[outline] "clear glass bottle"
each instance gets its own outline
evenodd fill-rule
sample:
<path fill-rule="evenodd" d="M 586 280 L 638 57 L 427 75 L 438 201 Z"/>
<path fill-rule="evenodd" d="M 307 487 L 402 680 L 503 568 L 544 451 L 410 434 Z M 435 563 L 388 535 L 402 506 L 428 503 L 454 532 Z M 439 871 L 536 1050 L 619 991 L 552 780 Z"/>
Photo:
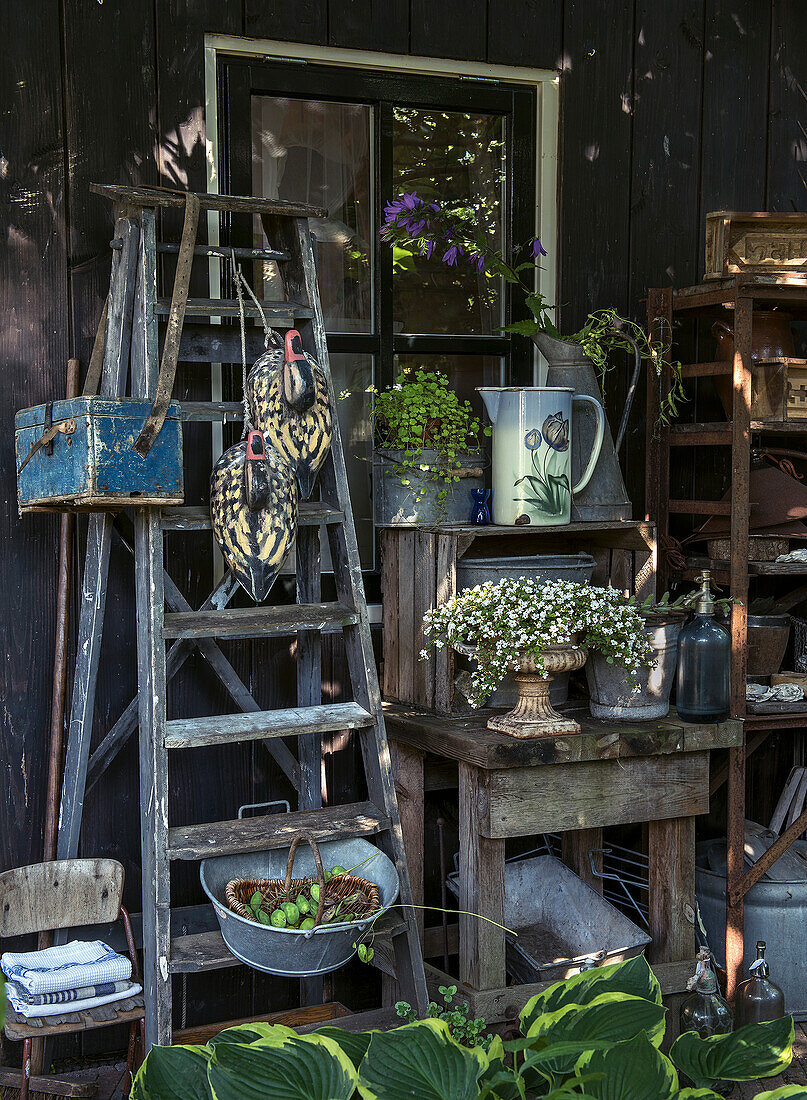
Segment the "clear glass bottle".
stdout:
<path fill-rule="evenodd" d="M 706 1038 L 712 1035 L 730 1033 L 733 1028 L 733 1014 L 731 1008 L 719 992 L 717 980 L 711 964 L 711 953 L 706 949 L 700 949 L 697 958 L 697 967 L 695 975 L 688 981 L 687 986 L 693 992 L 683 1002 L 680 1009 L 680 1017 L 681 1031 L 696 1031 L 701 1037 Z"/>
<path fill-rule="evenodd" d="M 750 968 L 751 976 L 738 987 L 736 1003 L 738 1027 L 749 1023 L 781 1019 L 785 1014 L 783 991 L 770 979 L 768 963 L 765 957 L 766 941 L 758 941 L 756 946 L 757 958 Z"/>
<path fill-rule="evenodd" d="M 685 721 L 695 723 L 717 722 L 726 719 L 730 712 L 730 681 L 731 639 L 727 630 L 715 620 L 715 606 L 710 590 L 710 572 L 705 570 L 696 579 L 702 586 L 694 605 L 694 617 L 683 628 L 679 637 L 676 705 L 679 717 Z"/>

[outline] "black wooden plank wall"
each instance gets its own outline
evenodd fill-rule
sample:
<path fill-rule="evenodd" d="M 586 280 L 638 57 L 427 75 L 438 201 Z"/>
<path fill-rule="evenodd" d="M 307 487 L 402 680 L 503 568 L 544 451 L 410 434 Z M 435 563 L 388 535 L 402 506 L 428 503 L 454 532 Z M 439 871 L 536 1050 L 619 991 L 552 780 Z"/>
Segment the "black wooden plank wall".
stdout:
<path fill-rule="evenodd" d="M 66 359 L 75 354 L 86 364 L 108 278 L 112 221 L 108 204 L 87 192 L 90 180 L 205 187 L 203 33 L 222 32 L 339 46 L 561 69 L 563 74 L 559 261 L 563 326 L 572 331 L 592 307 L 612 305 L 640 319 L 647 285 L 694 281 L 700 273 L 704 214 L 715 208 L 805 210 L 807 195 L 807 5 L 798 0 L 422 0 L 32 0 L 0 5 L 2 112 L 0 126 L 0 294 L 0 390 L 5 427 L 2 435 L 0 536 L 4 579 L 0 639 L 4 673 L 0 734 L 0 869 L 37 860 L 41 847 L 55 573 L 56 522 L 49 517 L 16 518 L 12 436 L 14 410 L 62 394 Z M 203 767 L 181 764 L 174 770 L 177 821 L 233 814 L 239 802 L 285 794 L 288 788 L 263 756 L 250 750 L 241 755 L 213 752 Z M 137 908 L 139 860 L 135 753 L 130 745 L 87 804 L 84 851 L 118 856 L 128 868 L 128 902 Z M 115 719 L 135 688 L 131 564 L 118 546 L 111 565 L 109 626 L 100 682 L 96 740 Z M 267 705 L 283 697 L 293 677 L 290 654 L 258 646 L 237 651 L 238 667 Z M 253 1000 L 287 995 L 219 974 L 213 983 L 188 989 L 190 1019 L 197 992 L 208 1011 L 238 1015 Z M 196 713 L 227 704 L 191 662 L 170 695 L 173 712 Z M 194 599 L 201 599 L 210 580 L 193 538 L 172 553 L 171 568 Z M 626 473 L 637 511 L 641 509 L 644 460 L 641 408 L 636 407 L 627 444 Z M 187 436 L 199 456 L 198 473 L 189 486 L 189 500 L 202 500 L 211 460 L 202 430 Z M 330 777 L 341 792 L 350 786 L 350 750 L 329 757 Z M 205 394 L 205 377 L 188 365 L 177 384 L 186 397 Z M 609 378 L 608 405 L 614 417 L 622 410 L 626 386 L 624 371 Z M 176 880 L 176 904 L 199 901 L 193 868 Z M 328 653 L 329 696 L 338 699 L 344 677 L 340 656 Z"/>

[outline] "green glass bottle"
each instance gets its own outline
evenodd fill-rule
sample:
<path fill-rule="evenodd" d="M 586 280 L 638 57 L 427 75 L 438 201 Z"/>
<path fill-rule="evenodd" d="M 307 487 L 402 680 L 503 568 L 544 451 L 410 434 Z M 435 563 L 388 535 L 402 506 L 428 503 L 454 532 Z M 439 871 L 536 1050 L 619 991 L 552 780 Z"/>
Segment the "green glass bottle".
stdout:
<path fill-rule="evenodd" d="M 694 616 L 683 628 L 679 637 L 676 705 L 679 717 L 684 721 L 694 723 L 711 723 L 725 720 L 730 714 L 730 681 L 731 639 L 727 630 L 715 620 L 715 606 L 710 590 L 710 572 L 705 571 L 696 579 L 702 586 L 694 605 Z"/>

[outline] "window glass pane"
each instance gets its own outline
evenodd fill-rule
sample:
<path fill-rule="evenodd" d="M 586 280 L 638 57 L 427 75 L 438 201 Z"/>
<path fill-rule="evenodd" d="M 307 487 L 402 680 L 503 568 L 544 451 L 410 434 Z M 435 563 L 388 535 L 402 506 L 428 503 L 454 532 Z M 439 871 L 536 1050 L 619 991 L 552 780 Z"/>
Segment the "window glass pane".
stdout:
<path fill-rule="evenodd" d="M 396 378 L 402 370 L 412 375 L 419 366 L 426 370 L 447 375 L 452 386 L 462 400 L 470 402 L 474 413 L 483 425 L 487 423 L 484 415 L 484 407 L 480 396 L 476 391 L 476 387 L 489 386 L 500 386 L 504 384 L 504 360 L 497 356 L 467 355 L 430 355 L 400 354 L 395 357 Z"/>
<path fill-rule="evenodd" d="M 373 357 L 369 355 L 332 353 L 329 358 L 337 402 L 337 409 L 346 463 L 351 500 L 362 566 L 366 569 L 374 568 L 374 549 L 371 488 L 372 478 L 372 434 L 370 421 L 371 405 L 370 387 L 373 383 Z"/>
<path fill-rule="evenodd" d="M 317 241 L 318 276 L 326 329 L 333 332 L 368 332 L 372 331 L 373 223 L 371 192 L 371 150 L 372 108 L 362 104 L 252 96 L 253 186 L 255 195 L 310 203 L 328 209 L 327 219 L 311 219 L 312 232 Z M 264 272 L 264 295 L 270 298 L 277 270 L 268 263 Z M 255 219 L 258 245 L 265 242 L 259 219 Z"/>
<path fill-rule="evenodd" d="M 504 118 L 500 115 L 445 112 L 398 106 L 394 108 L 393 165 L 393 195 L 413 191 L 426 200 L 457 199 L 474 204 L 488 240 L 497 247 L 503 246 L 505 137 Z M 394 274 L 394 323 L 397 332 L 493 334 L 503 322 L 501 282 L 459 262 L 458 266 L 446 266 L 437 252 L 430 260 L 396 247 Z"/>

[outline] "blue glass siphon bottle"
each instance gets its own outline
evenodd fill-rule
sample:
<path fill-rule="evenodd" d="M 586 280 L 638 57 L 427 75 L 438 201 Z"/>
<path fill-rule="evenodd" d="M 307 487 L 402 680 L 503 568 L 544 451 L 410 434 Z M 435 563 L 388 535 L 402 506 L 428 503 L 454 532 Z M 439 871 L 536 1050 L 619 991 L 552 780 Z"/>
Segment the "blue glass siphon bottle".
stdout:
<path fill-rule="evenodd" d="M 710 572 L 704 571 L 695 579 L 702 586 L 694 605 L 694 616 L 683 628 L 679 637 L 676 705 L 679 717 L 687 723 L 708 723 L 722 721 L 730 714 L 730 686 L 731 640 L 729 633 L 715 618 L 715 605 L 710 590 Z"/>

